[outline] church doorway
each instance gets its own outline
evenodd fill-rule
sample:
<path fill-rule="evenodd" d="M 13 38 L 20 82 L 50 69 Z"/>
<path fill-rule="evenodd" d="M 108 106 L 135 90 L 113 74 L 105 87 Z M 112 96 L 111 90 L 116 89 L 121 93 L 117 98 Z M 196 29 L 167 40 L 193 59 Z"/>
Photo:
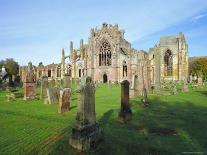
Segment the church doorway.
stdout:
<path fill-rule="evenodd" d="M 104 74 L 103 77 L 103 83 L 107 83 L 108 79 L 106 74 Z"/>

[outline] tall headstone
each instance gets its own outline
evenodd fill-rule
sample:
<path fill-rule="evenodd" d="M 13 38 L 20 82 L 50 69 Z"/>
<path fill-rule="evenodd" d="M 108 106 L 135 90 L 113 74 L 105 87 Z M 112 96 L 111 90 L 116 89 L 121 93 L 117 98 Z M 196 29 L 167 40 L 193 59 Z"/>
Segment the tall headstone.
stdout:
<path fill-rule="evenodd" d="M 143 88 L 143 94 L 144 98 L 142 99 L 141 100 L 142 103 L 144 107 L 148 106 L 149 105 L 149 101 L 147 96 L 147 92 L 146 88 Z"/>
<path fill-rule="evenodd" d="M 58 104 L 59 103 L 60 91 L 57 87 L 53 87 L 55 88 L 47 88 L 47 99 L 45 99 L 45 104 Z"/>
<path fill-rule="evenodd" d="M 136 97 L 138 94 L 138 86 L 137 88 L 138 84 L 138 79 L 137 75 L 133 75 L 132 77 L 132 81 L 130 91 L 130 98 Z"/>
<path fill-rule="evenodd" d="M 28 63 L 28 68 L 24 81 L 24 100 L 33 99 L 36 97 L 35 88 L 35 82 L 36 84 L 35 76 L 33 72 L 33 67 L 31 62 Z"/>
<path fill-rule="evenodd" d="M 95 146 L 100 141 L 102 136 L 101 131 L 96 121 L 95 104 L 95 87 L 91 77 L 86 76 L 81 78 L 81 82 L 77 90 L 77 93 L 79 93 L 79 99 L 78 110 L 76 118 L 76 123 L 75 127 L 72 130 L 72 135 L 69 142 L 72 147 L 77 149 L 81 151 L 88 150 L 94 145 Z"/>
<path fill-rule="evenodd" d="M 70 105 L 70 88 L 64 88 L 64 89 L 60 91 L 59 103 L 59 107 L 58 112 L 61 113 L 68 111 L 69 111 Z"/>
<path fill-rule="evenodd" d="M 43 99 L 47 98 L 47 94 L 48 82 L 48 77 L 47 76 L 43 76 L 41 79 L 41 99 Z"/>
<path fill-rule="evenodd" d="M 201 76 L 198 76 L 197 81 L 197 83 L 199 86 L 203 85 L 203 81 Z"/>
<path fill-rule="evenodd" d="M 129 82 L 126 80 L 125 80 L 121 82 L 121 109 L 119 113 L 119 118 L 124 122 L 129 121 L 127 120 L 131 119 L 132 113 L 129 102 Z"/>
<path fill-rule="evenodd" d="M 71 78 L 69 75 L 65 74 L 62 81 L 63 88 L 70 88 L 71 86 L 71 80 L 70 82 Z"/>

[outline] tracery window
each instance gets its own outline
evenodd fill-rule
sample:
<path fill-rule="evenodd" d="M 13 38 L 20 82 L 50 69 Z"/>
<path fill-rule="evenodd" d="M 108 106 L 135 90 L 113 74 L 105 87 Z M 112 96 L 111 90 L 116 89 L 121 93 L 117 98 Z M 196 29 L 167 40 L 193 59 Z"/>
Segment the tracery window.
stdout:
<path fill-rule="evenodd" d="M 173 63 L 172 52 L 169 50 L 168 49 L 165 53 L 164 58 L 164 72 L 165 76 L 172 76 L 173 70 Z"/>
<path fill-rule="evenodd" d="M 99 66 L 111 66 L 111 47 L 109 43 L 109 41 L 108 43 L 105 39 L 100 48 L 99 57 Z"/>

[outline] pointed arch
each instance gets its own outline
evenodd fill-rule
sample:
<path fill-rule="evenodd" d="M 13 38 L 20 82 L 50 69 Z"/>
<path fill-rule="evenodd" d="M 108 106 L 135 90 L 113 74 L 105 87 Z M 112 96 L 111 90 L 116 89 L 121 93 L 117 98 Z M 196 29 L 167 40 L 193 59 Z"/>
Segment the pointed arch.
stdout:
<path fill-rule="evenodd" d="M 109 42 L 105 39 L 103 39 L 100 46 L 99 57 L 99 66 L 111 66 L 111 46 Z"/>
<path fill-rule="evenodd" d="M 172 76 L 173 74 L 173 58 L 172 51 L 168 49 L 167 49 L 165 53 L 164 54 L 164 72 L 165 76 Z"/>

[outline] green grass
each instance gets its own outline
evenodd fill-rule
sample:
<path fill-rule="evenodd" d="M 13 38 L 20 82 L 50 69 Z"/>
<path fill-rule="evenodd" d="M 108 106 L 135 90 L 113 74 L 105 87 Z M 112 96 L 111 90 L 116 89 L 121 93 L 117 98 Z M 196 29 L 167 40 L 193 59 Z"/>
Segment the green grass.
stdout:
<path fill-rule="evenodd" d="M 137 154 L 156 155 L 162 154 L 165 155 L 172 154 L 170 155 L 182 154 L 182 152 L 202 152 L 207 155 L 207 88 L 192 90 L 187 93 L 182 93 L 172 96 L 162 96 L 150 95 L 151 106 L 142 109 L 139 97 L 135 98 L 130 101 L 133 114 L 132 120 L 126 124 L 119 123 L 117 119 L 120 106 L 120 86 L 113 86 L 109 89 L 107 85 L 103 85 L 96 90 L 96 109 L 97 121 L 100 125 L 104 133 L 104 140 L 97 148 L 81 154 L 125 155 Z M 21 99 L 14 101 L 6 101 L 6 92 L 2 91 L 0 94 L 0 154 L 67 154 L 71 155 L 76 154 L 80 154 L 69 146 L 69 138 L 71 133 L 71 129 L 74 125 L 77 108 L 77 97 L 74 93 L 72 97 L 72 110 L 63 114 L 58 114 L 58 105 L 45 105 L 43 100 L 25 101 Z M 173 134 L 162 134 L 149 132 L 154 128 L 168 128 L 176 132 Z"/>

